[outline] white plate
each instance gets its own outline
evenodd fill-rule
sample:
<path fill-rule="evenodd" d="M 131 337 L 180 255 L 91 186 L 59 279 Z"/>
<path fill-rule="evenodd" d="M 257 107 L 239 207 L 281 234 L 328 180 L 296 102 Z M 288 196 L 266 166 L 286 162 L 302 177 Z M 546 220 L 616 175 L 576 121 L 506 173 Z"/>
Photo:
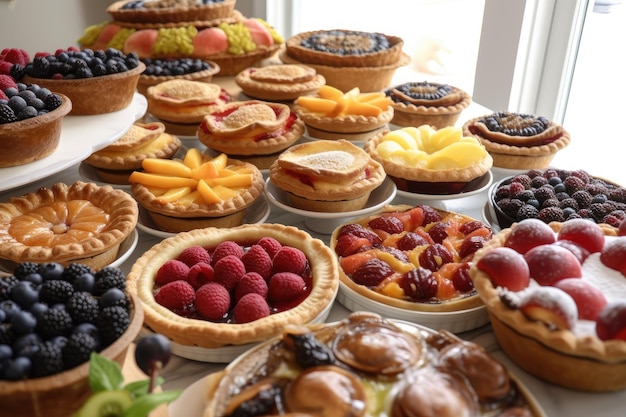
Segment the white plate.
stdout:
<path fill-rule="evenodd" d="M 490 203 L 486 202 L 482 209 L 483 220 L 488 223 L 491 227 L 494 233 L 497 233 L 501 231 L 501 228 L 494 213 Z"/>
<path fill-rule="evenodd" d="M 493 174 L 489 171 L 488 171 L 474 189 L 468 191 L 455 194 L 426 194 L 414 193 L 401 190 L 397 190 L 397 195 L 404 198 L 421 201 L 435 201 L 450 200 L 469 197 L 480 193 L 487 189 L 493 183 Z"/>
<path fill-rule="evenodd" d="M 261 195 L 251 206 L 246 209 L 243 221 L 244 224 L 257 224 L 265 222 L 269 216 L 270 212 L 270 207 L 265 196 Z M 139 206 L 139 217 L 137 227 L 141 230 L 156 237 L 167 238 L 176 235 L 176 233 L 166 232 L 158 229 L 150 217 L 148 211 Z"/>
<path fill-rule="evenodd" d="M 115 141 L 125 133 L 133 123 L 143 116 L 147 108 L 147 102 L 145 96 L 135 92 L 132 102 L 127 108 L 114 112 L 100 115 L 78 116 L 67 116 L 63 119 L 60 143 L 56 150 L 48 157 L 23 165 L 14 167 L 0 168 L 0 192 L 28 184 L 59 172 L 87 158 L 90 154 L 107 146 Z"/>
<path fill-rule="evenodd" d="M 110 265 L 110 266 L 119 268 L 130 256 L 134 251 L 138 243 L 139 236 L 138 232 L 135 228 L 132 233 L 122 242 L 119 248 L 117 257 Z"/>
<path fill-rule="evenodd" d="M 376 211 L 391 202 L 396 196 L 397 188 L 391 179 L 386 178 L 382 184 L 372 192 L 365 208 L 354 211 L 337 213 L 319 212 L 308 211 L 296 208 L 290 206 L 287 193 L 273 184 L 269 178 L 266 181 L 265 192 L 271 202 L 281 209 L 304 217 L 304 222 L 307 227 L 316 232 L 323 234 L 331 234 L 334 229 L 351 218 L 363 216 Z"/>
<path fill-rule="evenodd" d="M 502 168 L 497 167 L 493 166 L 491 169 L 491 173 L 492 172 L 494 177 L 494 181 L 498 181 L 506 177 L 512 176 L 525 173 L 529 171 L 530 170 L 521 170 Z"/>
<path fill-rule="evenodd" d="M 110 185 L 115 188 L 124 190 L 129 191 L 132 185 L 128 184 L 119 184 L 109 183 L 102 181 L 94 167 L 82 161 L 79 166 L 78 171 L 80 176 L 87 181 L 95 183 L 102 186 L 105 185 Z"/>

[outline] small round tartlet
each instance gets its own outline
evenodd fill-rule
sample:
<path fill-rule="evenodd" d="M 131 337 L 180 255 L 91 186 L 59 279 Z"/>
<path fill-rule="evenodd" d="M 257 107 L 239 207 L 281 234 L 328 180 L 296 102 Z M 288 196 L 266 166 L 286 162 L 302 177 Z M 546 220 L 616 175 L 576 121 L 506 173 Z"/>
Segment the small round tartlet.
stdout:
<path fill-rule="evenodd" d="M 156 244 L 136 261 L 128 275 L 127 285 L 130 292 L 136 294 L 141 299 L 145 313 L 145 325 L 154 331 L 163 334 L 179 344 L 209 348 L 217 348 L 230 345 L 241 345 L 263 341 L 279 334 L 286 325 L 299 325 L 311 322 L 332 304 L 336 295 L 338 286 L 337 275 L 337 261 L 328 247 L 321 240 L 313 238 L 306 232 L 291 226 L 264 223 L 256 225 L 243 225 L 231 228 L 205 228 L 177 234 Z M 288 309 L 245 323 L 214 322 L 201 319 L 183 317 L 156 302 L 154 294 L 155 277 L 158 270 L 166 261 L 177 258 L 184 249 L 193 246 L 200 246 L 211 252 L 222 242 L 231 241 L 246 247 L 254 244 L 263 238 L 270 238 L 279 242 L 282 247 L 287 246 L 298 249 L 306 256 L 312 278 L 311 291 L 302 301 Z"/>
<path fill-rule="evenodd" d="M 215 62 L 196 59 L 197 63 L 196 66 L 203 69 L 188 72 L 184 74 L 176 75 L 173 74 L 169 75 L 157 74 L 151 72 L 151 67 L 158 65 L 158 60 L 145 59 L 144 62 L 147 68 L 140 76 L 138 81 L 137 88 L 139 93 L 146 95 L 148 87 L 154 86 L 164 82 L 176 79 L 182 79 L 200 82 L 210 83 L 215 75 L 220 71 L 219 65 Z M 183 65 L 187 61 L 194 65 L 194 61 L 190 58 L 182 59 L 167 59 L 167 65 L 171 67 Z"/>
<path fill-rule="evenodd" d="M 136 202 L 125 191 L 115 189 L 109 185 L 103 186 L 79 181 L 69 185 L 57 183 L 50 188 L 43 187 L 35 192 L 12 198 L 0 205 L 0 259 L 12 269 L 17 263 L 29 261 L 34 262 L 56 262 L 66 265 L 73 263 L 81 263 L 89 266 L 96 270 L 108 265 L 116 259 L 120 245 L 134 230 L 138 219 L 138 210 Z"/>
<path fill-rule="evenodd" d="M 472 190 L 477 182 L 481 181 L 484 175 L 488 174 L 494 160 L 476 138 L 462 135 L 462 130 L 453 126 L 436 129 L 427 125 L 416 127 L 407 127 L 396 130 L 382 132 L 367 140 L 363 149 L 384 167 L 386 173 L 396 184 L 399 190 L 423 194 L 454 194 Z"/>
<path fill-rule="evenodd" d="M 400 126 L 414 126 L 429 125 L 439 129 L 449 126 L 454 126 L 460 116 L 461 112 L 471 104 L 471 96 L 459 88 L 445 84 L 429 82 L 408 82 L 384 90 L 385 94 L 393 100 L 394 116 L 391 123 Z"/>
<path fill-rule="evenodd" d="M 493 158 L 495 167 L 520 170 L 541 169 L 547 168 L 557 152 L 568 146 L 571 140 L 571 135 L 561 125 L 542 116 L 509 112 L 495 112 L 491 114 L 471 119 L 465 122 L 463 126 L 464 135 L 473 136 L 479 139 Z"/>
<path fill-rule="evenodd" d="M 287 64 L 277 64 L 260 67 L 250 67 L 242 71 L 235 77 L 235 81 L 245 95 L 256 99 L 272 101 L 292 101 L 303 95 L 311 95 L 316 93 L 326 82 L 325 78 L 313 68 L 305 65 Z"/>

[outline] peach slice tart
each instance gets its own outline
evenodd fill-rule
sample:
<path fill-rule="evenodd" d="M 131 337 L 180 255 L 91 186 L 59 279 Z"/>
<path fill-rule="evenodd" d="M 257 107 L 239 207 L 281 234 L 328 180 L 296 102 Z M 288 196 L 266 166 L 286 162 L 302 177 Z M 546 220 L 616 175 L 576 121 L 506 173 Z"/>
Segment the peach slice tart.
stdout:
<path fill-rule="evenodd" d="M 245 214 L 245 210 L 261 196 L 264 186 L 262 174 L 254 165 L 228 158 L 226 154 L 211 157 L 202 153 L 196 148 L 190 148 L 182 160 L 167 160 L 155 158 L 147 158 L 142 163 L 143 171 L 135 171 L 130 175 L 131 191 L 136 200 L 146 209 L 154 222 L 161 230 L 175 233 L 208 226 L 222 226 L 227 227 L 241 224 Z"/>
<path fill-rule="evenodd" d="M 626 237 L 618 235 L 618 229 L 605 224 L 599 224 L 583 219 L 572 219 L 562 223 L 554 222 L 548 224 L 536 219 L 525 219 L 500 232 L 475 255 L 474 264 L 470 272 L 477 290 L 487 307 L 497 340 L 506 354 L 523 369 L 544 380 L 564 387 L 586 391 L 614 391 L 626 388 L 626 282 L 621 266 L 626 255 Z"/>
<path fill-rule="evenodd" d="M 386 172 L 401 190 L 427 194 L 442 194 L 457 193 L 469 189 L 488 172 L 493 163 L 493 159 L 477 139 L 463 135 L 462 129 L 455 127 L 445 127 L 439 130 L 427 125 L 416 127 L 407 127 L 389 132 L 381 132 L 367 141 L 364 147 L 371 157 L 383 165 Z"/>
<path fill-rule="evenodd" d="M 119 246 L 135 228 L 138 217 L 137 203 L 124 191 L 114 189 L 110 186 L 99 186 L 93 183 L 79 182 L 69 185 L 57 183 L 50 188 L 41 188 L 35 192 L 12 198 L 6 202 L 0 204 L 0 258 L 10 268 L 21 262 L 57 262 L 65 265 L 78 262 L 99 269 L 111 263 L 117 257 Z"/>

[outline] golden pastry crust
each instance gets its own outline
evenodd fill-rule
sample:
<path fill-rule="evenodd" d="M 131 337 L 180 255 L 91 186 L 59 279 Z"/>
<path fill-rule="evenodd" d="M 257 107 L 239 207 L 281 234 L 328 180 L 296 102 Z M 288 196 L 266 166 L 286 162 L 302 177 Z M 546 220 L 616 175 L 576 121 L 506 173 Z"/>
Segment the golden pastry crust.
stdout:
<path fill-rule="evenodd" d="M 86 263 L 91 258 L 118 247 L 134 229 L 138 218 L 138 210 L 136 202 L 124 191 L 115 189 L 110 186 L 99 186 L 93 183 L 79 182 L 69 185 L 57 183 L 50 188 L 41 188 L 36 192 L 13 198 L 0 205 L 0 257 L 15 262 L 31 261 L 36 262 L 57 262 L 65 264 L 72 262 Z M 66 206 L 76 202 L 81 209 L 85 209 L 85 218 L 81 218 L 82 212 L 73 212 Z M 89 220 L 88 214 L 93 214 L 96 220 Z M 77 227 L 72 227 L 74 220 Z"/>
<path fill-rule="evenodd" d="M 233 13 L 236 2 L 236 0 L 225 0 L 221 2 L 210 2 L 205 4 L 199 1 L 193 0 L 160 0 L 152 2 L 146 2 L 145 7 L 139 8 L 121 8 L 130 0 L 122 0 L 114 3 L 107 7 L 107 11 L 115 21 L 135 23 L 174 23 L 200 21 L 208 21 L 218 19 L 229 18 Z"/>
<path fill-rule="evenodd" d="M 22 165 L 45 158 L 53 153 L 58 147 L 62 130 L 62 120 L 71 111 L 72 105 L 71 101 L 67 96 L 57 93 L 63 103 L 55 110 L 39 116 L 12 123 L 0 124 L 0 167 L 9 167 Z"/>
<path fill-rule="evenodd" d="M 337 263 L 329 248 L 320 240 L 313 238 L 307 233 L 294 227 L 275 224 L 260 224 L 226 228 L 209 228 L 193 230 L 164 240 L 154 246 L 136 261 L 127 277 L 128 290 L 138 295 L 143 304 L 146 325 L 180 344 L 213 348 L 229 345 L 239 345 L 262 341 L 279 334 L 286 325 L 308 323 L 316 319 L 333 301 L 338 290 Z M 301 249 L 310 261 L 313 280 L 313 287 L 309 296 L 301 303 L 293 308 L 250 323 L 237 324 L 215 323 L 181 317 L 155 302 L 153 294 L 154 280 L 157 269 L 168 260 L 176 258 L 181 251 L 189 246 L 198 245 L 208 248 L 213 248 L 223 241 L 230 240 L 244 244 L 257 241 L 261 238 L 267 236 L 275 238 L 284 245 Z"/>
<path fill-rule="evenodd" d="M 402 54 L 403 42 L 401 38 L 378 33 L 372 33 L 339 29 L 337 30 L 323 30 L 299 33 L 286 40 L 286 54 L 291 57 L 306 64 L 314 64 L 338 67 L 374 67 L 392 65 L 398 62 Z M 324 50 L 313 49 L 309 44 L 324 45 Z M 346 45 L 361 52 L 353 53 Z"/>
<path fill-rule="evenodd" d="M 212 112 L 205 115 L 197 133 L 199 141 L 211 149 L 231 155 L 267 155 L 279 152 L 294 144 L 303 134 L 305 129 L 304 122 L 285 104 L 252 100 L 231 103 L 214 108 Z"/>
<path fill-rule="evenodd" d="M 315 69 L 309 66 L 292 64 L 285 64 L 281 65 L 273 65 L 262 67 L 253 67 L 245 69 L 236 76 L 235 81 L 246 95 L 257 99 L 273 101 L 286 101 L 293 100 L 300 96 L 314 94 L 326 81 L 322 75 L 317 73 Z"/>
<path fill-rule="evenodd" d="M 208 60 L 209 68 L 204 70 L 182 75 L 159 76 L 142 74 L 139 78 L 137 86 L 139 93 L 146 95 L 149 87 L 171 80 L 180 79 L 199 82 L 210 83 L 215 75 L 219 73 L 220 69 L 219 65 L 216 63 Z"/>
<path fill-rule="evenodd" d="M 309 111 L 303 107 L 296 104 L 293 109 L 304 122 L 305 124 L 321 131 L 337 133 L 360 133 L 373 131 L 384 126 L 392 120 L 394 111 L 391 105 L 377 116 L 353 115 L 343 115 L 335 117 L 323 116 Z"/>

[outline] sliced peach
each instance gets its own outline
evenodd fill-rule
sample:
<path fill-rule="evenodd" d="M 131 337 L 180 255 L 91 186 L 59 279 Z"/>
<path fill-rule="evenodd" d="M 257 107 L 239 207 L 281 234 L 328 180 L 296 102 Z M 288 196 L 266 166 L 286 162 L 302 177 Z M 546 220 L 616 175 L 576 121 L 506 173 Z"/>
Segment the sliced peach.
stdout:
<path fill-rule="evenodd" d="M 204 163 L 198 167 L 191 170 L 190 177 L 197 180 L 206 179 L 211 179 L 219 177 L 219 170 L 215 163 L 211 161 Z"/>
<path fill-rule="evenodd" d="M 191 187 L 180 187 L 178 188 L 174 188 L 170 189 L 166 192 L 158 197 L 157 196 L 157 200 L 163 202 L 174 202 L 180 199 L 186 195 L 191 193 L 192 190 Z"/>
<path fill-rule="evenodd" d="M 150 193 L 157 197 L 163 194 L 169 190 L 167 189 L 159 187 L 147 186 L 146 187 Z"/>
<path fill-rule="evenodd" d="M 145 171 L 156 174 L 160 174 L 183 177 L 189 177 L 191 173 L 191 169 L 183 163 L 178 161 L 166 159 L 154 158 L 148 158 L 142 161 L 142 166 Z"/>
<path fill-rule="evenodd" d="M 308 96 L 302 96 L 297 99 L 297 104 L 313 112 L 323 113 L 325 114 L 334 111 L 337 105 L 336 101 L 330 99 Z"/>
<path fill-rule="evenodd" d="M 204 204 L 204 200 L 200 194 L 197 190 L 194 190 L 190 192 L 190 193 L 183 196 L 176 202 L 178 205 L 187 206 L 191 205 L 193 203 L 200 204 Z"/>
<path fill-rule="evenodd" d="M 265 46 L 271 46 L 274 42 L 272 35 L 269 31 L 261 22 L 254 18 L 249 18 L 244 20 L 244 24 L 248 29 L 253 40 L 255 44 Z"/>
<path fill-rule="evenodd" d="M 329 85 L 323 85 L 318 91 L 318 96 L 322 98 L 328 99 L 334 101 L 338 100 L 344 96 L 343 92 L 337 88 Z M 303 96 L 298 99 L 299 100 L 307 96 Z"/>
<path fill-rule="evenodd" d="M 214 185 L 216 186 L 212 186 L 212 189 L 219 198 L 223 201 L 228 200 L 235 197 L 237 194 L 237 192 L 231 188 L 220 185 Z"/>
<path fill-rule="evenodd" d="M 149 58 L 152 54 L 152 48 L 156 41 L 158 36 L 158 30 L 154 29 L 141 29 L 143 30 L 138 30 L 128 36 L 124 43 L 123 52 L 126 54 L 134 52 L 141 58 Z"/>
<path fill-rule="evenodd" d="M 183 164 L 187 166 L 192 169 L 199 167 L 203 162 L 203 155 L 199 149 L 195 148 L 190 148 L 186 153 L 183 159 Z"/>
<path fill-rule="evenodd" d="M 229 47 L 228 37 L 222 29 L 215 27 L 202 29 L 192 38 L 193 52 L 193 56 L 198 57 L 203 57 L 227 51 Z"/>
<path fill-rule="evenodd" d="M 195 188 L 197 183 L 196 179 L 180 177 L 157 174 L 148 173 L 140 171 L 133 171 L 129 177 L 130 183 L 139 183 L 143 185 L 161 188 L 175 188 L 188 186 L 194 188 Z"/>
<path fill-rule="evenodd" d="M 219 203 L 222 201 L 220 197 L 215 192 L 207 183 L 204 179 L 197 182 L 197 189 L 206 204 L 210 204 Z"/>
<path fill-rule="evenodd" d="M 376 117 L 382 113 L 382 108 L 378 107 L 367 102 L 354 101 L 350 101 L 346 103 L 346 107 L 345 112 L 347 113 L 368 116 Z"/>
<path fill-rule="evenodd" d="M 253 178 L 251 174 L 237 174 L 225 177 L 209 178 L 205 179 L 206 183 L 210 186 L 220 185 L 231 188 L 248 187 L 252 184 Z"/>
<path fill-rule="evenodd" d="M 228 155 L 224 153 L 221 153 L 221 154 L 213 158 L 210 162 L 211 162 L 216 166 L 218 170 L 226 168 L 228 160 Z"/>

